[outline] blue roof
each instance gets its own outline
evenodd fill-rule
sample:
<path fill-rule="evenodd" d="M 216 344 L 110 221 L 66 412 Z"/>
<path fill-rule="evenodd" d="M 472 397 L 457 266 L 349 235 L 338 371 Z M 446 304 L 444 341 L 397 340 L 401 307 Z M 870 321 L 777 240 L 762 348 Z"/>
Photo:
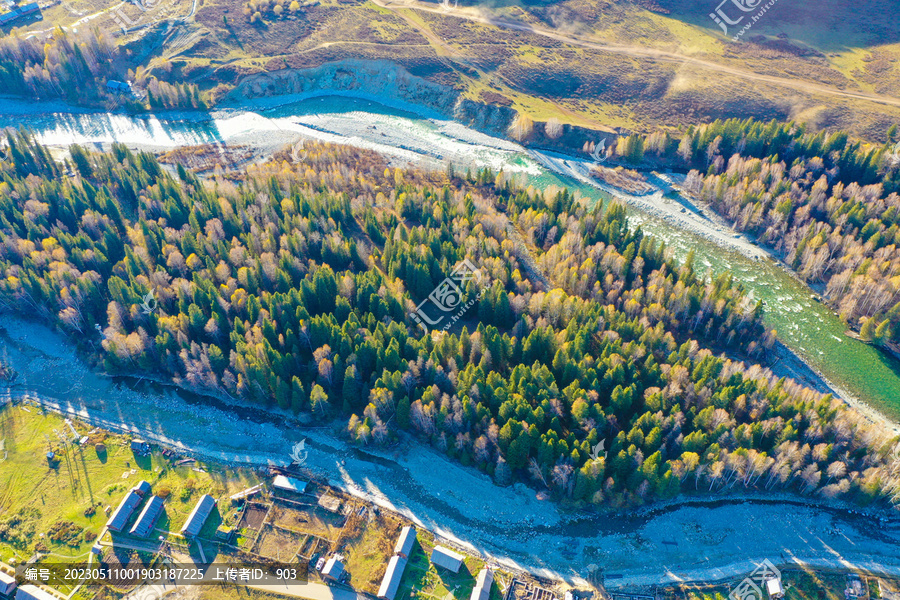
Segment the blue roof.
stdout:
<path fill-rule="evenodd" d="M 151 485 L 146 481 L 142 479 L 133 489 L 144 497 L 151 491 Z"/>
<path fill-rule="evenodd" d="M 279 489 L 299 493 L 304 492 L 308 486 L 308 482 L 294 478 L 281 475 L 277 475 L 273 481 L 273 486 Z"/>
<path fill-rule="evenodd" d="M 141 497 L 132 488 L 128 493 L 117 508 L 108 521 L 107 526 L 111 531 L 122 531 L 135 509 L 141 503 Z"/>
<path fill-rule="evenodd" d="M 36 3 L 32 3 L 21 6 L 1 15 L 0 16 L 0 24 L 2 24 L 13 21 L 18 18 L 35 12 L 39 12 L 39 5 Z"/>
<path fill-rule="evenodd" d="M 198 535 L 208 517 L 216 504 L 216 500 L 211 496 L 206 494 L 200 498 L 195 506 L 181 530 L 181 534 L 186 537 Z"/>
<path fill-rule="evenodd" d="M 130 534 L 140 537 L 146 537 L 150 535 L 156 522 L 163 511 L 164 502 L 159 496 L 152 496 L 143 509 L 135 523 L 130 530 Z"/>
<path fill-rule="evenodd" d="M 112 80 L 107 81 L 107 88 L 112 89 L 126 91 L 130 91 L 131 87 L 129 83 Z M 139 440 L 132 441 L 132 447 L 134 447 L 136 441 L 143 443 L 147 443 Z"/>

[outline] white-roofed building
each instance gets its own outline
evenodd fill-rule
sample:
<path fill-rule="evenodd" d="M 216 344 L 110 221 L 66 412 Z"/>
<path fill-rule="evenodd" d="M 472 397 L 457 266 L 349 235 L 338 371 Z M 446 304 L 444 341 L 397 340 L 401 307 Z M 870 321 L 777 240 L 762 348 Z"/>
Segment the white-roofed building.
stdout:
<path fill-rule="evenodd" d="M 323 578 L 335 582 L 339 581 L 344 571 L 344 567 L 341 556 L 335 554 L 327 561 L 321 572 Z"/>
<path fill-rule="evenodd" d="M 277 475 L 273 480 L 272 484 L 276 489 L 295 493 L 304 493 L 308 485 L 308 482 L 294 478 L 281 475 Z"/>
<path fill-rule="evenodd" d="M 432 552 L 431 559 L 432 564 L 446 569 L 454 573 L 458 573 L 463 563 L 464 557 L 460 554 L 442 546 L 436 546 Z"/>
<path fill-rule="evenodd" d="M 769 598 L 773 599 L 773 600 L 784 597 L 784 590 L 781 582 L 779 578 L 774 578 L 766 581 L 766 590 L 768 594 Z"/>
<path fill-rule="evenodd" d="M 395 543 L 394 553 L 408 559 L 416 540 L 416 532 L 415 527 L 407 526 L 402 528 L 401 533 L 396 544 Z"/>
<path fill-rule="evenodd" d="M 24 585 L 19 587 L 14 598 L 17 600 L 60 600 L 57 597 L 33 585 Z"/>
<path fill-rule="evenodd" d="M 396 594 L 399 588 L 401 579 L 416 540 L 416 531 L 414 527 L 406 526 L 402 528 L 401 533 L 394 547 L 394 554 L 389 561 L 387 568 L 378 592 L 378 598 L 385 600 L 394 600 Z"/>
<path fill-rule="evenodd" d="M 3 571 L 0 571 L 0 595 L 7 596 L 11 596 L 16 587 L 16 581 L 13 576 L 8 574 Z"/>
<path fill-rule="evenodd" d="M 398 555 L 394 555 L 390 560 L 378 592 L 377 597 L 383 600 L 394 600 L 400 584 L 401 579 L 407 563 L 407 559 Z"/>
<path fill-rule="evenodd" d="M 254 496 L 262 491 L 264 484 L 260 483 L 256 485 L 241 491 L 231 496 L 230 499 L 233 502 L 238 502 Z"/>
<path fill-rule="evenodd" d="M 470 600 L 488 600 L 493 582 L 493 571 L 488 568 L 484 568 L 479 573 L 476 579 L 476 584 L 472 591 Z"/>

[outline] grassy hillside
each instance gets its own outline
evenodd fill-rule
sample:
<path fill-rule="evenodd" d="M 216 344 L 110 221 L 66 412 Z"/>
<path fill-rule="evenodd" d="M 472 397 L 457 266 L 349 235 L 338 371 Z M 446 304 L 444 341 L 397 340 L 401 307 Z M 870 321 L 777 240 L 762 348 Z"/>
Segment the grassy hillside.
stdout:
<path fill-rule="evenodd" d="M 43 412 L 36 403 L 0 409 L 0 437 L 4 444 L 0 464 L 0 557 L 4 562 L 13 556 L 21 560 L 29 557 L 39 543 L 39 549 L 63 560 L 83 560 L 108 519 L 106 507 L 116 508 L 129 489 L 142 480 L 150 481 L 155 494 L 166 496 L 166 509 L 156 526 L 160 531 L 177 531 L 184 522 L 199 497 L 205 493 L 220 495 L 242 489 L 258 482 L 250 470 L 234 471 L 218 468 L 214 474 L 198 468 L 198 463 L 176 466 L 157 452 L 146 458 L 136 457 L 129 447 L 130 436 L 118 435 L 75 421 L 73 425 L 78 433 L 90 438 L 86 444 L 75 446 L 60 443 L 60 434 L 69 438 L 70 431 L 60 415 Z M 53 451 L 57 458 L 52 462 L 47 460 L 47 451 Z M 48 532 L 41 540 L 36 536 Z"/>
<path fill-rule="evenodd" d="M 249 74 L 290 68 L 301 69 L 348 58 L 393 60 L 417 76 L 458 89 L 463 98 L 510 106 L 540 120 L 551 117 L 587 127 L 615 126 L 646 131 L 658 125 L 675 126 L 725 116 L 806 120 L 815 126 L 839 126 L 881 142 L 888 125 L 900 121 L 900 77 L 895 58 L 900 55 L 900 30 L 892 16 L 897 6 L 884 0 L 849 4 L 832 0 L 812 5 L 784 0 L 767 11 L 736 43 L 730 37 L 756 13 L 750 13 L 725 36 L 709 15 L 718 3 L 698 0 L 649 0 L 638 2 L 588 1 L 471 3 L 449 6 L 420 1 L 354 0 L 197 0 L 196 6 L 183 0 L 155 3 L 143 11 L 132 6 L 125 11 L 136 24 L 124 37 L 117 12 L 91 4 L 91 0 L 74 0 L 47 10 L 46 20 L 21 27 L 26 31 L 46 30 L 49 24 L 106 28 L 118 36 L 133 69 L 142 64 L 162 81 L 195 83 L 208 91 L 220 84 L 232 86 Z M 722 10 L 734 20 L 742 14 L 730 3 Z"/>

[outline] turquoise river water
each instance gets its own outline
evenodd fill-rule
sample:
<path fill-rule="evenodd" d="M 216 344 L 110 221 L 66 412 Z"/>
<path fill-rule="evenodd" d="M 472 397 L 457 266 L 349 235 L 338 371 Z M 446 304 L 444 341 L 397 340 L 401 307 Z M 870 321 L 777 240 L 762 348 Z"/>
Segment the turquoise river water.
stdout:
<path fill-rule="evenodd" d="M 268 149 L 305 138 L 352 144 L 384 152 L 399 162 L 413 161 L 426 166 L 442 167 L 450 162 L 462 166 L 488 166 L 512 174 L 533 187 L 568 186 L 587 198 L 608 199 L 610 195 L 572 178 L 549 170 L 522 148 L 511 142 L 479 133 L 453 122 L 386 106 L 370 99 L 329 96 L 303 99 L 273 107 L 236 108 L 206 113 L 195 112 L 169 113 L 141 117 L 101 112 L 78 112 L 62 106 L 45 107 L 0 99 L 0 127 L 28 126 L 46 144 L 65 146 L 71 143 L 106 144 L 115 141 L 159 149 L 201 143 L 241 144 Z M 777 330 L 779 338 L 831 382 L 895 420 L 900 419 L 900 369 L 896 360 L 865 344 L 844 336 L 846 327 L 828 307 L 814 300 L 812 291 L 771 260 L 755 260 L 639 210 L 630 207 L 632 222 L 640 222 L 646 232 L 664 240 L 681 260 L 693 249 L 698 267 L 707 267 L 715 274 L 729 269 L 753 296 L 766 302 L 765 322 Z"/>

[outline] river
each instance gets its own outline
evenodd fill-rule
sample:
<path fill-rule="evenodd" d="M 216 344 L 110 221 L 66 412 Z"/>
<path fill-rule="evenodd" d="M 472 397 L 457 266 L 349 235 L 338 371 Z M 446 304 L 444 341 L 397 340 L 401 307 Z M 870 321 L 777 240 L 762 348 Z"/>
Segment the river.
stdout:
<path fill-rule="evenodd" d="M 327 96 L 298 99 L 265 99 L 254 103 L 253 108 L 232 108 L 209 112 L 189 111 L 137 116 L 99 112 L 77 112 L 58 104 L 42 106 L 9 99 L 0 100 L 0 127 L 28 126 L 44 144 L 64 147 L 71 143 L 102 145 L 117 141 L 133 146 L 161 149 L 203 143 L 246 145 L 268 152 L 305 138 L 355 145 L 383 152 L 399 164 L 410 162 L 440 169 L 452 162 L 461 168 L 486 166 L 512 174 L 526 184 L 540 188 L 568 186 L 587 198 L 610 198 L 612 194 L 599 190 L 566 172 L 573 163 L 587 162 L 570 156 L 565 162 L 525 149 L 512 142 L 480 133 L 409 105 L 386 106 L 372 98 Z M 690 228 L 679 227 L 677 223 L 630 204 L 631 221 L 641 224 L 645 231 L 665 241 L 680 260 L 693 250 L 698 268 L 709 268 L 714 275 L 729 269 L 753 296 L 766 302 L 765 323 L 778 331 L 778 338 L 839 390 L 879 410 L 896 422 L 900 419 L 900 369 L 896 360 L 873 347 L 845 336 L 846 325 L 826 306 L 815 300 L 812 291 L 771 259 L 754 259 L 723 242 L 728 236 L 719 236 L 718 243 Z"/>
<path fill-rule="evenodd" d="M 262 464 L 289 462 L 289 450 L 299 439 L 307 439 L 310 452 L 306 467 L 356 494 L 400 512 L 443 537 L 504 563 L 567 579 L 587 576 L 591 563 L 604 569 L 609 587 L 728 577 L 753 570 L 753 561 L 798 562 L 835 566 L 847 563 L 900 575 L 900 519 L 893 517 L 876 531 L 869 520 L 844 510 L 812 506 L 789 496 L 705 505 L 690 501 L 651 513 L 600 517 L 566 514 L 554 504 L 536 499 L 533 491 L 521 485 L 498 489 L 485 475 L 452 462 L 418 444 L 406 443 L 388 453 L 350 447 L 326 431 L 303 427 L 289 415 L 198 397 L 153 383 L 110 380 L 87 368 L 75 355 L 71 345 L 51 330 L 9 315 L 0 315 L 0 351 L 21 376 L 9 396 L 38 398 L 45 408 L 75 414 L 94 424 L 117 430 L 130 430 L 167 445 L 216 460 Z M 64 108 L 0 101 L 0 126 L 28 126 L 48 145 L 123 143 L 158 149 L 197 143 L 245 144 L 268 151 L 304 137 L 348 143 L 381 151 L 397 161 L 441 167 L 450 161 L 461 166 L 487 166 L 513 174 L 537 188 L 567 185 L 589 199 L 608 198 L 609 194 L 547 167 L 554 162 L 508 141 L 477 133 L 458 124 L 376 104 L 372 99 L 330 97 L 301 100 L 282 106 L 137 117 L 99 112 L 67 113 Z M 716 272 L 731 270 L 755 296 L 766 301 L 766 319 L 787 345 L 802 355 L 830 380 L 894 416 L 900 381 L 892 365 L 871 347 L 843 337 L 843 325 L 828 309 L 813 300 L 810 292 L 774 262 L 750 258 L 646 212 L 632 209 L 632 219 L 666 242 L 681 259 L 694 249 L 698 265 Z"/>
<path fill-rule="evenodd" d="M 602 569 L 609 589 L 689 581 L 726 579 L 749 572 L 765 558 L 779 565 L 804 563 L 834 568 L 860 568 L 900 577 L 900 515 L 874 511 L 865 514 L 837 506 L 813 505 L 808 500 L 788 495 L 757 494 L 741 498 L 682 497 L 679 502 L 642 511 L 594 516 L 563 511 L 554 502 L 537 500 L 535 492 L 521 484 L 499 488 L 484 474 L 463 466 L 410 439 L 388 450 L 350 446 L 332 434 L 331 429 L 302 426 L 288 413 L 199 396 L 151 382 L 107 378 L 85 366 L 66 339 L 46 327 L 6 314 L 0 314 L 0 353 L 20 376 L 5 398 L 25 402 L 29 411 L 44 409 L 77 416 L 88 423 L 115 431 L 128 431 L 200 459 L 251 464 L 288 464 L 292 446 L 304 439 L 309 453 L 302 467 L 328 479 L 331 484 L 405 516 L 439 536 L 507 568 L 522 569 L 578 584 L 591 575 L 592 564 Z"/>

